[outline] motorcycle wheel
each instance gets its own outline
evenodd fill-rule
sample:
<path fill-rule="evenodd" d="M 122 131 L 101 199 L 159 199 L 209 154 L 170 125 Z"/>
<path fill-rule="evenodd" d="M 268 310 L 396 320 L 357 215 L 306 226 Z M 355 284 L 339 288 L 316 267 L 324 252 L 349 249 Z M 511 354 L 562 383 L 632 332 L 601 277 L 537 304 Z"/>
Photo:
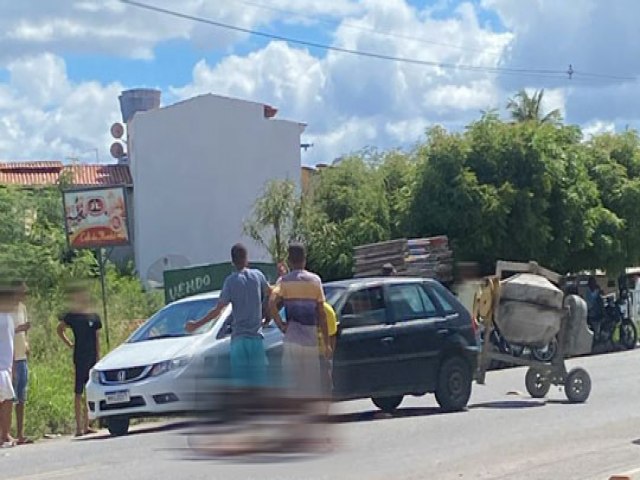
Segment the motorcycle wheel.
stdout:
<path fill-rule="evenodd" d="M 552 361 L 555 357 L 558 350 L 558 346 L 557 339 L 553 339 L 548 345 L 544 347 L 540 347 L 532 348 L 531 353 L 534 359 L 538 361 L 547 363 Z"/>
<path fill-rule="evenodd" d="M 619 343 L 625 348 L 629 350 L 634 349 L 636 346 L 638 338 L 638 334 L 636 326 L 632 321 L 628 320 L 624 320 L 620 325 L 619 336 Z"/>

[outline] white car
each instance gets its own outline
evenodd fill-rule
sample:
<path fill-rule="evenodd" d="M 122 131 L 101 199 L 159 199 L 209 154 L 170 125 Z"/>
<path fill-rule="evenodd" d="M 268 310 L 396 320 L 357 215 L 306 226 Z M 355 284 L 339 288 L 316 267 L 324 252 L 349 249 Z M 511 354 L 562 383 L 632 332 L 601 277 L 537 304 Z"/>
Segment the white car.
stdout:
<path fill-rule="evenodd" d="M 130 419 L 136 417 L 149 417 L 192 412 L 209 406 L 198 401 L 198 395 L 212 386 L 210 381 L 217 381 L 228 375 L 232 312 L 230 306 L 226 308 L 216 322 L 207 324 L 191 335 L 185 331 L 185 321 L 202 317 L 217 304 L 220 292 L 211 292 L 173 302 L 160 310 L 134 332 L 127 341 L 100 360 L 92 370 L 86 388 L 90 419 L 104 421 L 112 435 L 124 435 L 128 431 Z M 282 332 L 272 324 L 262 329 L 270 365 L 278 369 L 282 343 Z"/>

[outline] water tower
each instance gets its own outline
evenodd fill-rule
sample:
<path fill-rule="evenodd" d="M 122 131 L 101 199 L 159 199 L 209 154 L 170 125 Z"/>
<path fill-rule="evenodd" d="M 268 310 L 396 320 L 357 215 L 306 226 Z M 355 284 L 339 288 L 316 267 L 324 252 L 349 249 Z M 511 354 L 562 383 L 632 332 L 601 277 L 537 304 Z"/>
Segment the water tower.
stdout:
<path fill-rule="evenodd" d="M 146 111 L 159 108 L 161 99 L 161 91 L 153 89 L 140 88 L 123 91 L 119 97 L 120 106 L 123 120 L 125 124 L 131 120 L 136 112 Z"/>

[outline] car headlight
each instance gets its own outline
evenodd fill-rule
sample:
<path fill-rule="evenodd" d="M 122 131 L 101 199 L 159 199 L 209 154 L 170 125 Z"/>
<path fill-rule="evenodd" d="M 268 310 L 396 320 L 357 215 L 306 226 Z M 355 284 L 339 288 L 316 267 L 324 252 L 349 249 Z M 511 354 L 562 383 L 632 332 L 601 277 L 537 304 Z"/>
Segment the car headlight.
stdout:
<path fill-rule="evenodd" d="M 189 362 L 189 357 L 180 357 L 178 358 L 161 362 L 154 365 L 150 373 L 151 376 L 157 376 L 165 373 L 169 371 L 174 370 L 186 366 Z"/>
<path fill-rule="evenodd" d="M 94 383 L 99 384 L 101 383 L 100 372 L 100 371 L 93 369 L 90 372 L 90 378 L 93 384 Z"/>

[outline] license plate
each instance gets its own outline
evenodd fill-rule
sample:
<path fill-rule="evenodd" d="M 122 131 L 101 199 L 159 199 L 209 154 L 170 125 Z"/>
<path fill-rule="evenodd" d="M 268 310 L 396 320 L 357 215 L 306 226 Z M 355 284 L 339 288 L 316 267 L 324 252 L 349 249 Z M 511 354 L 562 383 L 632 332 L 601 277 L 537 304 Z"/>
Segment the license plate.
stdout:
<path fill-rule="evenodd" d="M 128 390 L 123 390 L 121 391 L 108 392 L 104 395 L 106 395 L 106 403 L 111 405 L 112 404 L 117 404 L 126 403 L 130 401 L 130 395 Z"/>

